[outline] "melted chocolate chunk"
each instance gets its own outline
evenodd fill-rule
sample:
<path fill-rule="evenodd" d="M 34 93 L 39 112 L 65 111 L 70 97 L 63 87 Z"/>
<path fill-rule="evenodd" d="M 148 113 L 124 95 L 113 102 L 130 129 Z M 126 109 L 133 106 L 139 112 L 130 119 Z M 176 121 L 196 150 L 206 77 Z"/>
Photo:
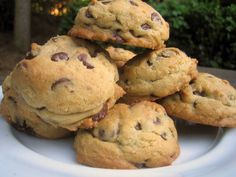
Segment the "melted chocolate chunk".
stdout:
<path fill-rule="evenodd" d="M 94 18 L 90 11 L 89 10 L 88 8 L 85 13 L 85 16 L 88 18 Z"/>
<path fill-rule="evenodd" d="M 140 123 L 138 122 L 135 127 L 136 130 L 142 130 L 142 127 Z"/>
<path fill-rule="evenodd" d="M 147 60 L 147 62 L 148 66 L 152 66 L 154 64 L 149 60 Z"/>
<path fill-rule="evenodd" d="M 153 122 L 154 124 L 159 125 L 161 124 L 161 122 L 160 118 L 156 117 L 156 118 Z"/>
<path fill-rule="evenodd" d="M 119 43 L 124 43 L 125 41 L 121 36 L 117 34 L 113 34 L 113 38 L 114 37 L 116 42 Z"/>
<path fill-rule="evenodd" d="M 189 84 L 191 85 L 195 83 L 195 80 L 191 80 Z"/>
<path fill-rule="evenodd" d="M 141 27 L 144 31 L 145 30 L 151 29 L 151 26 L 146 23 L 144 24 L 142 24 Z"/>
<path fill-rule="evenodd" d="M 101 139 L 103 139 L 105 136 L 105 130 L 103 129 L 99 129 L 98 134 Z"/>
<path fill-rule="evenodd" d="M 136 6 L 138 6 L 138 4 L 132 0 L 129 1 L 131 5 Z"/>
<path fill-rule="evenodd" d="M 162 23 L 161 19 L 159 15 L 160 14 L 158 14 L 155 12 L 151 14 L 151 19 L 152 21 L 156 21 Z"/>
<path fill-rule="evenodd" d="M 163 133 L 160 135 L 162 139 L 166 141 L 167 139 L 167 135 L 165 131 L 164 133 Z"/>
<path fill-rule="evenodd" d="M 70 82 L 71 82 L 71 80 L 67 78 L 62 78 L 54 82 L 51 86 L 51 90 L 55 90 L 55 88 L 59 85 L 63 83 Z"/>
<path fill-rule="evenodd" d="M 56 53 L 51 56 L 51 60 L 55 62 L 57 62 L 61 60 L 67 60 L 65 61 L 69 60 L 68 54 L 64 52 L 58 52 L 60 53 Z"/>
<path fill-rule="evenodd" d="M 92 120 L 95 121 L 99 121 L 104 118 L 107 114 L 108 110 L 108 105 L 106 104 L 105 103 L 101 111 L 93 116 L 92 115 Z"/>
<path fill-rule="evenodd" d="M 90 64 L 87 60 L 88 58 L 87 54 L 81 54 L 77 57 L 83 64 L 83 65 L 87 67 L 87 69 L 93 69 L 94 67 L 94 66 Z"/>

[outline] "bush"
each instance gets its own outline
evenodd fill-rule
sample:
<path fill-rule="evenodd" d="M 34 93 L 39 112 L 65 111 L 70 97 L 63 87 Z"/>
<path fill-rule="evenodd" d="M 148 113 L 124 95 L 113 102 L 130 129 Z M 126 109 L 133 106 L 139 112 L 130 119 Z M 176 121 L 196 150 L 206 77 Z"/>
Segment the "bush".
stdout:
<path fill-rule="evenodd" d="M 156 10 L 160 12 L 165 19 L 170 23 L 171 35 L 169 41 L 167 42 L 167 46 L 172 46 L 177 47 L 185 51 L 189 55 L 198 59 L 200 65 L 204 66 L 219 67 L 221 68 L 236 69 L 236 5 L 235 1 L 225 0 L 208 0 L 165 0 L 160 3 L 155 0 L 147 0 L 147 2 L 153 6 Z M 60 27 L 61 34 L 65 34 L 72 27 L 75 16 L 80 8 L 87 5 L 90 0 L 74 0 L 69 5 L 69 13 L 63 17 Z"/>
<path fill-rule="evenodd" d="M 68 13 L 62 16 L 62 19 L 60 24 L 59 33 L 62 34 L 67 34 L 67 33 L 72 26 L 73 26 L 75 17 L 76 17 L 77 13 L 81 7 L 87 6 L 89 4 L 90 0 L 73 0 L 69 3 L 68 4 L 67 9 L 68 7 Z"/>
<path fill-rule="evenodd" d="M 195 57 L 199 60 L 199 64 L 203 66 L 219 67 L 224 68 L 232 69 L 236 69 L 236 4 L 231 3 L 224 0 L 222 0 L 223 4 L 218 0 L 207 1 L 201 0 L 166 0 L 162 3 L 158 4 L 152 0 L 149 0 L 149 3 L 158 11 L 162 14 L 164 18 L 168 21 L 170 25 L 171 33 L 170 39 L 167 44 L 169 46 L 176 46 L 184 51 L 191 56 Z"/>

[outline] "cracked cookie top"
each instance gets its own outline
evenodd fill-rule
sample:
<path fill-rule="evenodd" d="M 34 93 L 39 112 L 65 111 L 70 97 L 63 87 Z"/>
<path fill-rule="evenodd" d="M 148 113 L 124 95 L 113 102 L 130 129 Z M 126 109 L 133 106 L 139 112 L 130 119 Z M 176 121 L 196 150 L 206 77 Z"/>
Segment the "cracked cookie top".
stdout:
<path fill-rule="evenodd" d="M 236 90 L 231 86 L 229 82 L 207 73 L 200 73 L 198 77 L 190 83 L 190 85 L 186 87 L 178 93 L 177 93 L 162 100 L 161 103 L 166 109 L 169 115 L 177 117 L 194 122 L 204 124 L 216 126 L 221 127 L 236 127 Z"/>
<path fill-rule="evenodd" d="M 144 2 L 140 0 L 93 0 L 87 7 L 81 8 L 76 17 L 74 27 L 70 30 L 69 35 L 76 36 L 92 40 L 104 41 L 139 47 L 155 49 L 161 48 L 164 46 L 164 42 L 169 39 L 169 25 L 156 10 Z"/>
<path fill-rule="evenodd" d="M 124 67 L 121 73 L 119 83 L 127 93 L 128 95 L 133 96 L 152 96 L 160 98 L 170 95 L 180 90 L 194 78 L 197 76 L 197 60 L 189 58 L 185 53 L 180 50 L 176 48 L 165 48 L 153 51 L 138 55 L 133 59 L 128 62 Z"/>
<path fill-rule="evenodd" d="M 123 104 L 117 104 L 110 110 L 105 118 L 99 122 L 97 127 L 89 131 L 79 131 L 76 138 L 74 146 L 77 152 L 77 158 L 81 163 L 95 167 L 110 168 L 130 168 L 153 167 L 168 165 L 172 163 L 172 161 L 176 159 L 179 153 L 179 149 L 177 133 L 172 120 L 167 115 L 163 107 L 155 103 L 145 101 L 131 106 Z"/>
<path fill-rule="evenodd" d="M 26 102 L 29 105 L 36 109 L 45 111 L 46 110 L 51 113 L 65 115 L 92 111 L 96 113 L 100 111 L 105 103 L 114 96 L 115 92 L 116 82 L 118 78 L 118 74 L 116 66 L 109 61 L 109 57 L 107 55 L 102 49 L 83 40 L 72 38 L 68 36 L 58 36 L 50 39 L 47 43 L 42 46 L 36 44 L 32 44 L 32 50 L 16 67 L 12 73 L 12 85 L 14 89 Z"/>

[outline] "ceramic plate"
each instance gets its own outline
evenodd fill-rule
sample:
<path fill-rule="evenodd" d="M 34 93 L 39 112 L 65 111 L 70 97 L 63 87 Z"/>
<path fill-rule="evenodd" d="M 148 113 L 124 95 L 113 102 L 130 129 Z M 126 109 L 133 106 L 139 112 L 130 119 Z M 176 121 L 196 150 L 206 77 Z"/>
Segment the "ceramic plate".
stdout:
<path fill-rule="evenodd" d="M 3 177 L 65 177 L 120 177 L 193 177 L 208 177 L 212 176 L 217 177 L 221 177 L 234 176 L 236 173 L 236 129 L 225 129 L 206 126 L 195 125 L 191 125 L 184 123 L 177 124 L 177 129 L 179 134 L 179 138 L 181 149 L 181 153 L 178 159 L 170 166 L 158 168 L 130 170 L 113 170 L 88 167 L 77 163 L 75 157 L 75 153 L 73 150 L 73 139 L 51 140 L 39 139 L 14 130 L 0 117 L 0 176 Z M 0 89 L 0 100 L 2 99 L 1 88 Z"/>

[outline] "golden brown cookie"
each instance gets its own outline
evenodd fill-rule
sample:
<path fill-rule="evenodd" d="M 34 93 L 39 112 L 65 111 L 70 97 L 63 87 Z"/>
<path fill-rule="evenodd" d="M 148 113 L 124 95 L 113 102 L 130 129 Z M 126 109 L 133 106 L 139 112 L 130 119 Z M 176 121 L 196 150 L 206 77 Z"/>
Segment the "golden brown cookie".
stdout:
<path fill-rule="evenodd" d="M 65 36 L 58 36 L 49 40 L 45 45 L 41 46 L 33 44 L 31 54 L 20 62 L 12 72 L 12 87 L 25 101 L 29 105 L 34 108 L 36 114 L 40 116 L 44 121 L 56 127 L 61 127 L 76 131 L 84 119 L 95 116 L 95 121 L 102 118 L 100 112 L 112 107 L 116 100 L 118 95 L 122 96 L 123 92 L 116 83 L 118 76 L 117 67 L 109 61 L 109 58 L 103 50 L 97 46 L 93 45 L 86 41 Z"/>
<path fill-rule="evenodd" d="M 197 60 L 189 58 L 185 53 L 180 50 L 176 48 L 164 48 L 162 49 L 153 51 L 138 55 L 124 66 L 123 71 L 120 76 L 119 86 L 122 86 L 129 96 L 138 97 L 151 97 L 149 96 L 160 98 L 170 95 L 180 90 L 189 83 L 192 79 L 196 77 L 198 73 L 197 68 Z"/>
<path fill-rule="evenodd" d="M 94 167 L 107 168 L 128 169 L 146 167 L 156 167 L 169 165 L 179 156 L 179 149 L 177 133 L 172 120 L 167 115 L 163 107 L 155 103 L 145 101 L 131 106 L 123 104 L 118 104 L 113 107 L 105 118 L 99 122 L 97 127 L 91 130 L 82 130 L 78 131 L 74 144 L 77 154 L 77 158 L 80 163 Z"/>
<path fill-rule="evenodd" d="M 105 41 L 127 45 L 135 46 L 145 48 L 157 49 L 165 46 L 164 43 L 169 37 L 169 25 L 156 10 L 144 2 L 140 0 L 93 0 L 88 6 L 80 9 L 75 20 L 75 24 L 73 28 L 69 32 L 70 35 L 87 39 L 101 41 Z"/>
<path fill-rule="evenodd" d="M 209 125 L 220 127 L 236 127 L 236 90 L 231 86 L 229 82 L 216 77 L 210 74 L 204 73 L 200 73 L 197 79 L 193 80 L 190 85 L 186 87 L 178 93 L 177 93 L 162 100 L 161 103 L 166 109 L 167 113 L 172 116 L 187 120 L 192 122 Z"/>
<path fill-rule="evenodd" d="M 18 95 L 16 93 L 11 87 L 10 76 L 8 76 L 5 80 L 3 84 L 3 87 L 4 97 L 1 104 L 1 113 L 12 126 L 18 130 L 21 131 L 25 132 L 32 135 L 44 138 L 53 139 L 66 137 L 70 135 L 72 133 L 67 130 L 62 128 L 57 128 L 49 124 L 42 120 L 40 116 L 34 113 L 33 108 L 32 108 L 25 103 L 24 99 L 23 99 Z"/>

